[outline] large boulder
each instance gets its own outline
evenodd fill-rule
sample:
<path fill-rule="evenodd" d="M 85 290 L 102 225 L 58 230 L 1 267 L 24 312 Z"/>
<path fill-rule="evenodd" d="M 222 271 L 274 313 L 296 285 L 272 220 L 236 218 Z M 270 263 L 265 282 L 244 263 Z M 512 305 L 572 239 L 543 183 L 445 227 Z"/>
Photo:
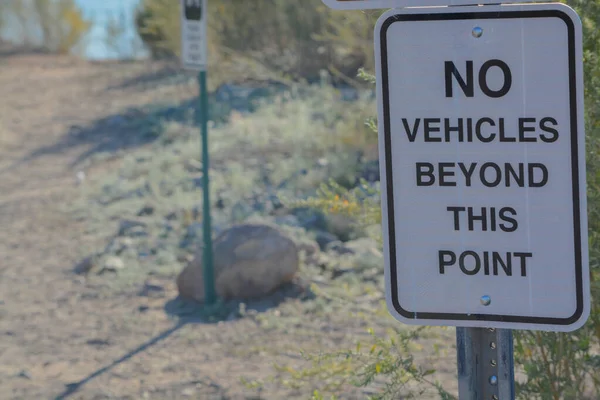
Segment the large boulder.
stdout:
<path fill-rule="evenodd" d="M 298 249 L 293 240 L 280 230 L 273 226 L 253 223 L 236 225 L 221 233 L 214 241 L 214 268 L 217 294 L 224 299 L 236 298 L 245 299 L 262 297 L 272 292 L 283 284 L 291 281 L 297 272 L 299 267 Z M 202 261 L 202 250 L 194 258 L 181 273 L 177 279 L 177 286 L 182 297 L 203 302 L 205 297 Z"/>

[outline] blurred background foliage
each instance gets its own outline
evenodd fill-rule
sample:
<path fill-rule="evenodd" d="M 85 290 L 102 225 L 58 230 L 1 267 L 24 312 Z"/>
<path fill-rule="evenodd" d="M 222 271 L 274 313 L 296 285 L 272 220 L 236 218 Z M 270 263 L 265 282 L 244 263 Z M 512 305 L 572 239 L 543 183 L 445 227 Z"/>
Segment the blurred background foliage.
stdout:
<path fill-rule="evenodd" d="M 91 28 L 91 21 L 85 18 L 74 0 L 29 0 L 9 1 L 3 0 L 0 4 L 0 28 L 10 22 L 12 30 L 17 32 L 12 39 L 20 45 L 30 47 L 39 47 L 46 51 L 63 54 L 70 52 L 78 46 Z"/>
<path fill-rule="evenodd" d="M 209 1 L 209 51 L 211 62 L 211 76 L 225 72 L 236 80 L 254 79 L 301 80 L 309 82 L 319 81 L 323 70 L 330 71 L 337 81 L 357 83 L 355 77 L 359 68 L 373 69 L 373 25 L 381 11 L 353 12 L 334 11 L 323 5 L 322 0 L 305 0 L 299 3 L 286 0 L 264 0 L 252 2 L 233 0 Z M 179 54 L 181 36 L 179 24 L 179 7 L 173 7 L 172 0 L 142 0 L 136 19 L 137 30 L 154 58 L 172 58 Z"/>

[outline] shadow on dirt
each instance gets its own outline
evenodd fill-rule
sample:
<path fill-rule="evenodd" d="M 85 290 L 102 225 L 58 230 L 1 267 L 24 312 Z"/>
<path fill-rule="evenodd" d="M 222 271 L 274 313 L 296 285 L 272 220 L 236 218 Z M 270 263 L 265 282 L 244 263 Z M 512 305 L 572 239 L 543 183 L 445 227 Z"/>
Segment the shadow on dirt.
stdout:
<path fill-rule="evenodd" d="M 66 386 L 66 390 L 57 396 L 54 400 L 61 400 L 69 398 L 73 395 L 87 383 L 109 371 L 115 367 L 125 362 L 135 356 L 167 338 L 182 328 L 188 323 L 180 321 L 173 327 L 162 332 L 150 340 L 144 343 L 135 349 L 129 352 L 120 358 L 109 364 L 97 370 L 85 378 L 77 382 L 68 384 Z"/>
<path fill-rule="evenodd" d="M 278 306 L 289 299 L 299 299 L 303 301 L 314 299 L 316 295 L 303 283 L 289 283 L 265 298 L 246 302 L 234 301 L 220 302 L 212 306 L 203 307 L 202 304 L 177 297 L 166 302 L 164 309 L 166 313 L 177 320 L 174 326 L 164 331 L 130 351 L 111 363 L 99 369 L 77 382 L 67 384 L 65 390 L 53 400 L 65 400 L 76 394 L 86 384 L 131 359 L 137 355 L 146 351 L 153 346 L 163 341 L 187 325 L 197 325 L 214 324 L 225 321 L 231 322 L 249 315 L 262 313 Z M 239 312 L 243 308 L 244 312 Z M 242 303 L 246 306 L 241 307 Z"/>
<path fill-rule="evenodd" d="M 159 139 L 164 131 L 165 124 L 173 122 L 193 126 L 197 121 L 198 98 L 194 97 L 177 104 L 155 104 L 137 108 L 130 108 L 120 113 L 101 118 L 86 126 L 71 126 L 68 132 L 58 141 L 52 145 L 39 148 L 7 168 L 3 172 L 9 171 L 43 156 L 61 153 L 76 147 L 86 146 L 89 148 L 78 156 L 70 163 L 69 168 L 76 168 L 96 154 L 103 153 L 114 154 L 131 150 L 154 142 Z M 218 125 L 227 122 L 232 111 L 236 111 L 244 113 L 253 112 L 258 108 L 261 102 L 273 99 L 277 92 L 284 89 L 279 86 L 262 88 L 244 87 L 233 85 L 224 85 L 209 95 L 209 120 Z M 124 84 L 127 85 L 138 85 L 145 80 L 149 82 L 160 77 L 139 77 Z"/>
<path fill-rule="evenodd" d="M 294 282 L 285 285 L 265 298 L 244 301 L 236 300 L 221 302 L 209 307 L 204 307 L 199 303 L 191 301 L 178 297 L 169 301 L 165 305 L 165 312 L 172 317 L 178 318 L 184 320 L 190 320 L 200 321 L 203 323 L 216 323 L 222 321 L 231 321 L 238 318 L 242 318 L 247 314 L 255 314 L 264 312 L 277 307 L 284 302 L 290 299 L 299 299 L 303 301 L 313 299 L 314 295 L 306 285 L 301 283 Z"/>
<path fill-rule="evenodd" d="M 154 89 L 159 86 L 177 86 L 195 80 L 195 74 L 184 70 L 178 65 L 165 65 L 154 71 L 151 71 L 123 81 L 118 84 L 107 87 L 106 91 L 123 90 L 135 90 L 142 91 L 150 89 Z"/>

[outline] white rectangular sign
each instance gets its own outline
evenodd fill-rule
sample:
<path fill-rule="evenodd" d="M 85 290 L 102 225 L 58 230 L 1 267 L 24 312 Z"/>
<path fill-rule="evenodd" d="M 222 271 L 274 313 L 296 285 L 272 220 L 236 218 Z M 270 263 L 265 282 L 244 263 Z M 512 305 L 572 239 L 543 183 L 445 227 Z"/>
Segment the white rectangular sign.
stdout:
<path fill-rule="evenodd" d="M 379 19 L 375 30 L 384 242 L 386 258 L 386 297 L 391 314 L 408 324 L 560 331 L 572 331 L 582 326 L 588 317 L 590 304 L 589 285 L 583 103 L 582 30 L 578 15 L 564 4 L 550 4 L 389 10 Z"/>
<path fill-rule="evenodd" d="M 181 0 L 181 31 L 182 35 L 181 40 L 181 52 L 182 64 L 186 69 L 197 70 L 206 70 L 207 66 L 207 0 Z"/>
<path fill-rule="evenodd" d="M 413 7 L 436 6 L 445 6 L 468 5 L 476 3 L 484 5 L 489 4 L 510 3 L 515 3 L 515 0 L 429 0 L 322 0 L 326 5 L 332 8 L 345 10 L 356 9 L 381 9 L 392 8 Z M 519 3 L 524 3 L 536 1 L 537 0 L 520 0 Z"/>

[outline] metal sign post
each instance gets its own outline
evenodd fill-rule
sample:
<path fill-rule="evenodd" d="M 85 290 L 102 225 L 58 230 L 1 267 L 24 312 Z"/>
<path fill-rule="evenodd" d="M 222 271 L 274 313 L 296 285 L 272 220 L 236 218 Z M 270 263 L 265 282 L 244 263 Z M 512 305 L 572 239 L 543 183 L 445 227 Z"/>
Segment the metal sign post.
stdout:
<path fill-rule="evenodd" d="M 459 328 L 457 330 L 457 359 L 459 386 L 459 399 L 464 400 L 481 400 L 485 399 L 496 400 L 515 400 L 513 341 L 512 331 L 507 329 L 481 328 Z"/>
<path fill-rule="evenodd" d="M 214 274 L 211 217 L 209 178 L 209 162 L 208 129 L 209 112 L 207 82 L 207 0 L 181 0 L 182 58 L 182 63 L 185 68 L 198 71 L 199 95 L 196 111 L 196 121 L 200 127 L 201 135 L 203 177 L 202 175 L 203 197 L 203 264 L 205 298 L 205 304 L 210 305 L 216 303 L 216 295 Z"/>

